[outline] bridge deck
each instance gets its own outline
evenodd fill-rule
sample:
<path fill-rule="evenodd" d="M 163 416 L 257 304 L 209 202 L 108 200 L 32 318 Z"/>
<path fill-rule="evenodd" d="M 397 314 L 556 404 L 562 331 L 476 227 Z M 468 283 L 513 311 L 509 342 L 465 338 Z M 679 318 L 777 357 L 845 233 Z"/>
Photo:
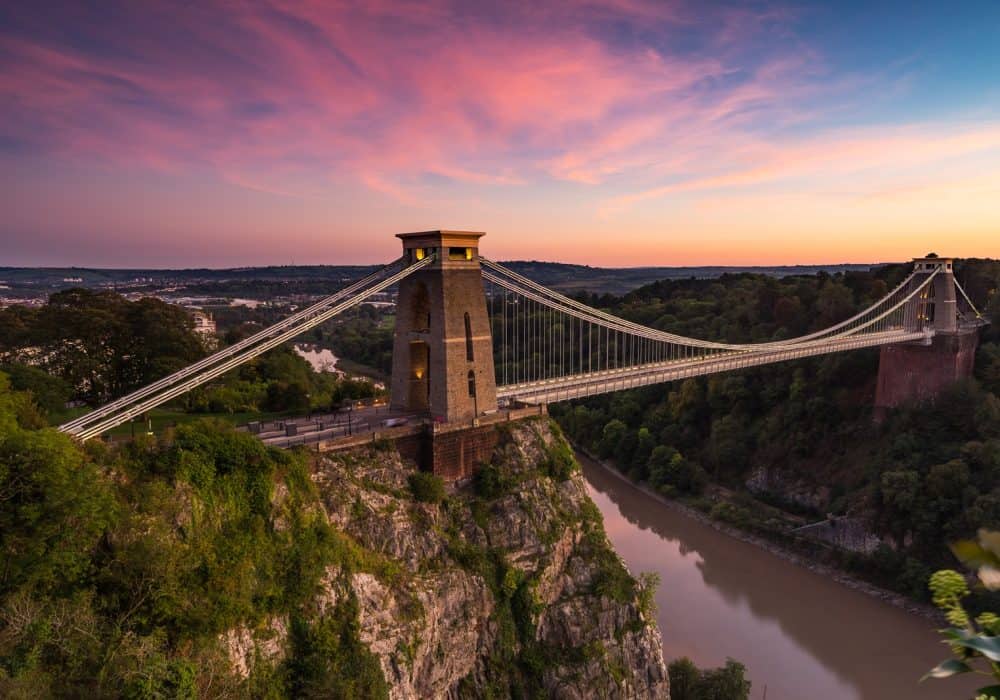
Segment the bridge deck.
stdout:
<path fill-rule="evenodd" d="M 828 342 L 794 349 L 788 348 L 776 351 L 762 351 L 734 352 L 712 357 L 656 363 L 574 375 L 526 383 L 505 385 L 497 388 L 498 399 L 515 400 L 526 403 L 550 403 L 704 375 L 849 350 L 916 341 L 928 341 L 935 335 L 931 330 L 914 332 L 895 330 L 833 340 Z"/>

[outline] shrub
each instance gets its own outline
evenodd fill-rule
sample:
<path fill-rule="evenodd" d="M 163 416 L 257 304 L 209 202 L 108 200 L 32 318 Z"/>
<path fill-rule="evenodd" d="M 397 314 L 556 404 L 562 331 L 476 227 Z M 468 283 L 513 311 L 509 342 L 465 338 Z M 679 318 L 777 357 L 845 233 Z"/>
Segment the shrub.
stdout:
<path fill-rule="evenodd" d="M 657 609 L 655 598 L 656 591 L 661 581 L 659 574 L 652 572 L 642 572 L 638 578 L 638 603 L 640 611 L 648 624 L 650 623 L 656 615 Z"/>
<path fill-rule="evenodd" d="M 720 501 L 711 508 L 710 516 L 712 519 L 742 527 L 749 526 L 753 521 L 752 515 L 745 509 L 740 506 L 724 501 Z"/>
<path fill-rule="evenodd" d="M 512 478 L 493 464 L 483 464 L 476 473 L 474 477 L 474 487 L 477 495 L 482 498 L 492 500 L 508 492 L 513 484 Z"/>
<path fill-rule="evenodd" d="M 567 480 L 577 468 L 577 464 L 571 449 L 565 441 L 558 440 L 549 448 L 546 460 L 539 466 L 542 472 L 554 480 L 559 482 Z"/>
<path fill-rule="evenodd" d="M 298 615 L 292 618 L 290 637 L 293 654 L 286 663 L 288 674 L 288 689 L 292 697 L 388 698 L 388 687 L 377 657 L 360 641 L 357 600 L 352 594 L 337 605 L 332 612 L 311 623 Z"/>
<path fill-rule="evenodd" d="M 413 496 L 417 501 L 435 504 L 439 504 L 445 499 L 446 495 L 443 479 L 433 474 L 426 472 L 417 472 L 410 475 L 408 479 L 409 487 Z"/>
<path fill-rule="evenodd" d="M 685 700 L 694 698 L 695 689 L 700 679 L 700 669 L 686 656 L 671 662 L 668 667 L 671 695 L 672 700 Z"/>
<path fill-rule="evenodd" d="M 745 679 L 745 667 L 732 659 L 727 659 L 725 666 L 714 669 L 699 669 L 687 656 L 670 663 L 668 668 L 671 696 L 672 700 L 711 700 L 724 698 L 728 700 L 747 700 L 751 687 L 751 682 Z"/>

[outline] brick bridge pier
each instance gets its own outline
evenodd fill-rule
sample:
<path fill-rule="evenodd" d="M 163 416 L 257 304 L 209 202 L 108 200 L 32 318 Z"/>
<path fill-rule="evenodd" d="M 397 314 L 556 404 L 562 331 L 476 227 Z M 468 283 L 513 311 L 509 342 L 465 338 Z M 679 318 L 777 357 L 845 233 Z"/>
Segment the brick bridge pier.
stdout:
<path fill-rule="evenodd" d="M 931 400 L 960 380 L 972 376 L 979 335 L 977 326 L 962 325 L 959 321 L 952 259 L 930 256 L 913 260 L 917 274 L 930 274 L 937 269 L 937 276 L 924 292 L 908 306 L 906 325 L 913 330 L 934 329 L 934 336 L 926 343 L 909 343 L 883 346 L 881 350 L 875 402 L 875 420 L 883 420 L 887 411 L 905 404 Z"/>

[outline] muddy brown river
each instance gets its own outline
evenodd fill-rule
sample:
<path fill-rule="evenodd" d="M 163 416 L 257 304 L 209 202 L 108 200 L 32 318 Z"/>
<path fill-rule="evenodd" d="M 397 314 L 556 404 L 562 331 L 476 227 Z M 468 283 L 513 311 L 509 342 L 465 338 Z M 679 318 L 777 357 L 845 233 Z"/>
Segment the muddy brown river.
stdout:
<path fill-rule="evenodd" d="M 656 598 L 666 661 L 686 655 L 700 666 L 720 666 L 729 656 L 747 665 L 754 700 L 924 700 L 971 697 L 977 683 L 964 679 L 917 681 L 926 671 L 946 656 L 947 649 L 939 642 L 932 623 L 718 531 L 654 499 L 580 453 L 591 496 L 602 512 L 609 538 L 634 575 L 649 570 L 662 577 Z"/>

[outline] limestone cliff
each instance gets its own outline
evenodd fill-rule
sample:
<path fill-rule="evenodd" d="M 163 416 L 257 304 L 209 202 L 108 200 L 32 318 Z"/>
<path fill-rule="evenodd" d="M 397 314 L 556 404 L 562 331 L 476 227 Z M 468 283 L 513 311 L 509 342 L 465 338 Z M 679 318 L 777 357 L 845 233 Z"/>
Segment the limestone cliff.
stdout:
<path fill-rule="evenodd" d="M 471 483 L 450 487 L 442 499 L 439 484 L 403 461 L 390 445 L 316 457 L 313 478 L 326 518 L 344 540 L 351 555 L 326 570 L 315 605 L 317 616 L 333 612 L 351 617 L 342 634 L 355 634 L 364 648 L 351 658 L 376 660 L 385 680 L 384 692 L 393 698 L 537 697 L 581 698 L 606 697 L 669 698 L 668 682 L 648 586 L 641 585 L 625 569 L 604 535 L 599 512 L 587 495 L 582 478 L 565 441 L 545 418 L 506 424 L 492 460 Z M 244 675 L 252 673 L 254 664 L 274 663 L 286 656 L 287 621 L 274 618 L 257 630 L 231 630 L 225 641 L 234 665 Z"/>

